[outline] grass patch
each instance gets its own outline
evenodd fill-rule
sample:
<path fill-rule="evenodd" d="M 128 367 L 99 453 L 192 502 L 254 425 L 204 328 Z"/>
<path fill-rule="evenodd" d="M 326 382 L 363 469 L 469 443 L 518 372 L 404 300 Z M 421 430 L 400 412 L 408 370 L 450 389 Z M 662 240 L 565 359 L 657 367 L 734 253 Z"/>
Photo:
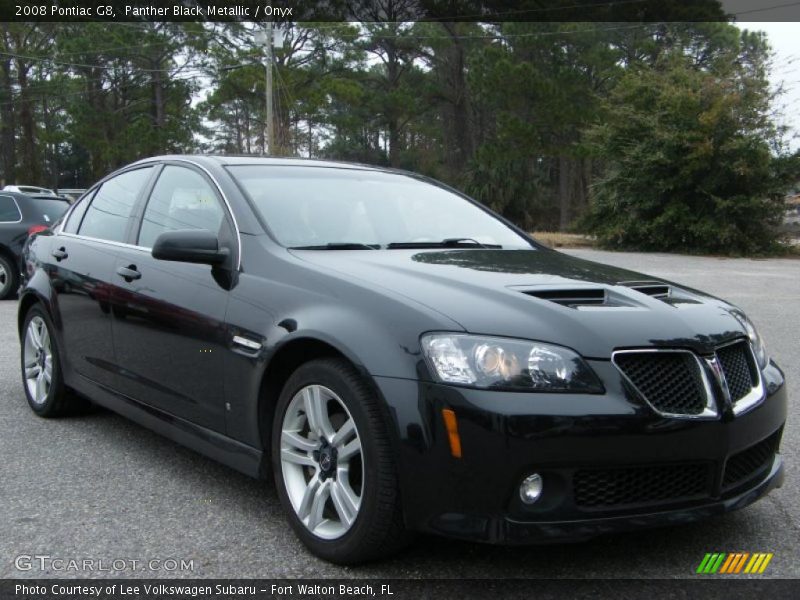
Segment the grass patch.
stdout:
<path fill-rule="evenodd" d="M 597 247 L 597 243 L 593 236 L 589 236 L 581 234 L 558 232 L 537 231 L 531 234 L 537 241 L 551 248 L 593 248 Z"/>

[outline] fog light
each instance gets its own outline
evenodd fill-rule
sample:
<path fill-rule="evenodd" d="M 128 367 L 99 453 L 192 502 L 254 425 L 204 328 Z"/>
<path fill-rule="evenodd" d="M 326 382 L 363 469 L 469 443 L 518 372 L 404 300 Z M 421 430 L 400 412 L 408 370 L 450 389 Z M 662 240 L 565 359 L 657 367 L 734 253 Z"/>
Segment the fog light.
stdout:
<path fill-rule="evenodd" d="M 540 497 L 543 490 L 543 479 L 539 474 L 535 473 L 526 478 L 522 483 L 520 487 L 520 499 L 526 504 L 534 504 Z"/>

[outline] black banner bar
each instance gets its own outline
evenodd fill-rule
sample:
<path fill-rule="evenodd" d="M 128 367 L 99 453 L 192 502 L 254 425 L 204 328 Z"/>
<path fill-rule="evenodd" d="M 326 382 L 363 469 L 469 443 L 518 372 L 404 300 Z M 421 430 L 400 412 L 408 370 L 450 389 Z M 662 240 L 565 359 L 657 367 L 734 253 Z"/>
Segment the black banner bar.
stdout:
<path fill-rule="evenodd" d="M 0 600 L 147 600 L 168 599 L 219 600 L 310 600 L 327 598 L 396 600 L 445 599 L 454 598 L 465 599 L 554 600 L 592 598 L 639 599 L 701 598 L 707 600 L 768 597 L 774 599 L 800 597 L 800 581 L 781 579 L 749 579 L 732 576 L 710 578 L 699 576 L 691 579 L 649 580 L 594 579 L 510 580 L 406 580 L 395 579 L 305 580 L 281 579 L 235 580 L 168 580 L 120 579 L 0 580 Z"/>
<path fill-rule="evenodd" d="M 78 22 L 149 21 L 184 21 L 207 22 L 238 21 L 459 21 L 643 22 L 737 21 L 800 21 L 800 1 L 782 0 L 380 0 L 206 0 L 3 0 L 0 4 L 0 21 Z"/>

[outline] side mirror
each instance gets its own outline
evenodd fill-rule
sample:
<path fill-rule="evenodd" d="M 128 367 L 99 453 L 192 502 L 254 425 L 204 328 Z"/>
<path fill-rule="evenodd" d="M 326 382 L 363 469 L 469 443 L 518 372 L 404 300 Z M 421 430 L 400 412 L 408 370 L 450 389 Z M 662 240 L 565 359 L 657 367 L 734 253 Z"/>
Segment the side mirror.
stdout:
<path fill-rule="evenodd" d="M 229 255 L 229 249 L 219 247 L 218 236 L 207 230 L 177 230 L 163 233 L 158 236 L 151 252 L 152 256 L 159 260 L 215 265 L 219 265 L 225 262 Z"/>

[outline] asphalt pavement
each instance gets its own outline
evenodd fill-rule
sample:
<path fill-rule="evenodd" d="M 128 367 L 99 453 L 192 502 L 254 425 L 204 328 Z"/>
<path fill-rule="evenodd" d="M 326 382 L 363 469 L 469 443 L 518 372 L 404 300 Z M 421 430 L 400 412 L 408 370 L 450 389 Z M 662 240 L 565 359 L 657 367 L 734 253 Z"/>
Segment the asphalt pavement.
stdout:
<path fill-rule="evenodd" d="M 747 509 L 697 524 L 604 537 L 578 544 L 519 547 L 495 547 L 423 536 L 397 558 L 356 568 L 341 568 L 316 559 L 296 540 L 285 519 L 271 483 L 254 481 L 106 411 L 75 418 L 48 420 L 38 418 L 27 408 L 19 377 L 19 347 L 16 334 L 16 301 L 0 301 L 0 578 L 56 576 L 168 576 L 273 578 L 288 577 L 499 578 L 552 577 L 586 578 L 605 577 L 691 577 L 706 552 L 774 552 L 774 557 L 763 577 L 800 577 L 799 427 L 794 416 L 800 372 L 800 259 L 748 260 L 574 250 L 571 254 L 652 274 L 724 297 L 744 309 L 760 329 L 770 352 L 787 374 L 790 399 L 790 418 L 782 441 L 787 473 L 785 486 Z M 92 560 L 92 569 L 83 568 L 87 563 L 52 563 L 52 559 Z M 158 570 L 146 570 L 146 562 L 158 560 Z M 48 559 L 25 559 L 35 555 L 52 557 Z M 114 561 L 125 569 L 113 572 Z"/>

